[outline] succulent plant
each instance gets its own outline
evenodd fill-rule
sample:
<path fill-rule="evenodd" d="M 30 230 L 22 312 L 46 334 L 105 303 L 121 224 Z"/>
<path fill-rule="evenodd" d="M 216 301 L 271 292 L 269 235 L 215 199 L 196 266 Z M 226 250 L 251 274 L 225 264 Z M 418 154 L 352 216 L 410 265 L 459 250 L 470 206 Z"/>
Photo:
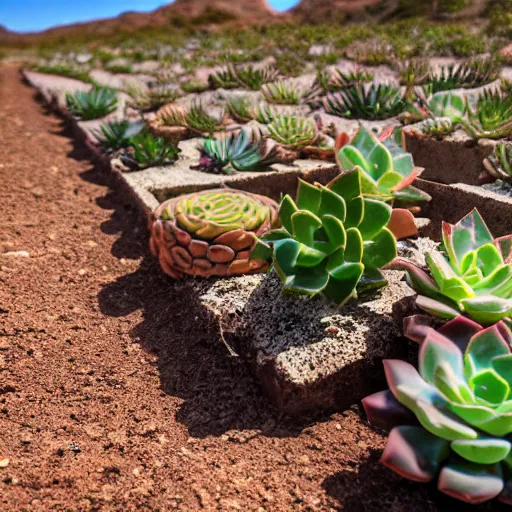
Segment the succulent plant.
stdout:
<path fill-rule="evenodd" d="M 251 258 L 251 254 L 257 242 L 257 238 L 278 225 L 278 205 L 270 198 L 226 188 L 205 191 L 177 197 L 164 202 L 154 213 L 151 228 L 150 248 L 153 254 L 158 257 L 161 266 L 165 273 L 176 279 L 188 275 L 207 277 L 233 275 L 266 271 L 269 262 L 265 259 Z"/>
<path fill-rule="evenodd" d="M 87 92 L 81 91 L 74 93 L 66 93 L 66 102 L 69 112 L 74 116 L 84 120 L 89 120 L 98 119 L 106 116 L 116 110 L 118 101 L 116 93 L 113 89 L 101 87 L 94 87 Z"/>
<path fill-rule="evenodd" d="M 512 134 L 512 95 L 507 95 L 494 91 L 486 91 L 477 99 L 476 110 L 469 107 L 467 109 L 467 120 L 462 120 L 462 125 L 469 135 L 476 139 L 483 138 L 497 139 L 507 137 Z"/>
<path fill-rule="evenodd" d="M 209 75 L 209 83 L 212 88 L 223 88 L 228 89 L 239 88 L 243 88 L 255 90 L 259 90 L 263 84 L 274 81 L 278 78 L 279 72 L 274 68 L 270 66 L 262 67 L 257 67 L 249 65 L 238 67 L 231 65 L 225 69 Z"/>
<path fill-rule="evenodd" d="M 201 156 L 199 164 L 193 168 L 209 172 L 230 174 L 235 171 L 263 171 L 268 170 L 269 166 L 280 161 L 280 156 L 277 146 L 261 136 L 261 131 L 244 127 L 237 132 L 222 134 L 215 138 L 209 138 L 205 140 L 201 149 Z"/>
<path fill-rule="evenodd" d="M 508 182 L 512 182 L 512 144 L 503 142 L 502 142 L 496 146 L 492 154 L 488 158 L 484 159 L 484 166 L 487 171 L 492 177 Z"/>
<path fill-rule="evenodd" d="M 318 88 L 325 92 L 337 92 L 343 90 L 347 87 L 356 85 L 372 81 L 374 76 L 372 72 L 358 66 L 355 66 L 347 72 L 345 72 L 338 68 L 330 70 L 326 69 L 318 71 L 316 80 L 312 88 Z"/>
<path fill-rule="evenodd" d="M 387 119 L 398 115 L 404 111 L 407 103 L 405 97 L 399 89 L 389 85 L 378 84 L 378 85 L 373 84 L 369 86 L 360 85 L 348 87 L 342 92 L 328 94 L 323 101 L 324 110 L 329 114 L 347 118 L 355 119 L 378 120 Z"/>
<path fill-rule="evenodd" d="M 474 60 L 458 65 L 442 66 L 439 72 L 431 73 L 428 79 L 428 85 L 431 93 L 461 88 L 476 88 L 487 84 L 497 79 L 497 69 L 496 64 L 492 62 L 492 58 L 485 60 Z"/>
<path fill-rule="evenodd" d="M 100 128 L 100 130 L 95 132 L 95 135 L 99 142 L 101 147 L 107 150 L 116 151 L 130 146 L 133 138 L 134 137 L 139 134 L 144 127 L 144 122 L 139 122 L 131 123 L 126 120 L 121 121 L 114 121 L 104 124 Z"/>
<path fill-rule="evenodd" d="M 223 69 L 209 75 L 208 80 L 211 88 L 235 89 L 241 87 L 241 84 L 238 78 L 236 69 L 232 64 Z"/>
<path fill-rule="evenodd" d="M 430 116 L 436 118 L 440 117 L 445 118 L 449 118 L 453 124 L 460 123 L 465 116 L 467 108 L 465 99 L 459 94 L 452 92 L 439 92 L 434 94 L 428 99 L 427 106 Z"/>
<path fill-rule="evenodd" d="M 236 96 L 228 98 L 226 105 L 226 110 L 233 119 L 238 122 L 245 123 L 249 122 L 254 119 L 254 106 L 252 102 L 249 97 L 243 96 Z"/>
<path fill-rule="evenodd" d="M 294 85 L 281 80 L 273 83 L 269 83 L 263 86 L 261 92 L 264 99 L 269 103 L 285 105 L 298 105 L 300 102 L 303 95 L 302 91 Z"/>
<path fill-rule="evenodd" d="M 238 79 L 245 88 L 259 91 L 264 84 L 275 81 L 279 76 L 279 71 L 273 67 L 269 66 L 259 68 L 251 66 L 245 66 L 237 70 L 237 75 Z"/>
<path fill-rule="evenodd" d="M 180 96 L 178 92 L 164 85 L 151 86 L 133 85 L 128 86 L 128 93 L 131 98 L 130 104 L 136 109 L 142 112 L 149 112 L 157 110 L 167 104 L 174 102 Z"/>
<path fill-rule="evenodd" d="M 508 504 L 512 504 L 512 459 L 511 455 L 512 413 L 512 375 L 510 371 L 512 356 L 510 345 L 512 333 L 508 325 L 503 321 L 485 329 L 471 320 L 459 316 L 436 331 L 430 327 L 408 325 L 414 339 L 421 342 L 418 359 L 419 372 L 408 362 L 397 360 L 384 360 L 384 366 L 389 389 L 364 398 L 363 403 L 370 423 L 383 428 L 392 428 L 381 460 L 382 464 L 404 477 L 419 482 L 429 482 L 437 479 L 437 486 L 440 491 L 464 502 L 478 504 L 496 498 Z"/>
<path fill-rule="evenodd" d="M 400 61 L 396 64 L 397 72 L 398 70 L 401 85 L 411 88 L 425 83 L 429 76 L 430 70 L 428 61 L 421 59 L 412 59 L 404 61 Z"/>
<path fill-rule="evenodd" d="M 315 145 L 319 138 L 319 134 L 317 129 L 313 120 L 302 117 L 277 115 L 267 126 L 271 138 L 287 149 L 294 150 L 300 150 L 306 147 Z"/>
<path fill-rule="evenodd" d="M 193 79 L 189 79 L 180 83 L 180 88 L 184 93 L 188 94 L 201 93 L 209 89 L 209 85 L 205 83 L 198 80 Z"/>
<path fill-rule="evenodd" d="M 171 164 L 177 160 L 181 150 L 175 145 L 160 137 L 155 137 L 149 133 L 142 132 L 131 139 L 129 151 L 121 157 L 122 162 L 132 169 L 142 169 L 155 166 Z"/>
<path fill-rule="evenodd" d="M 412 186 L 413 181 L 421 174 L 421 169 L 414 166 L 412 155 L 404 150 L 405 145 L 402 132 L 400 128 L 395 129 L 391 128 L 383 131 L 379 138 L 361 125 L 353 139 L 338 150 L 337 161 L 342 171 L 348 171 L 356 167 L 362 169 L 362 176 L 363 192 L 366 196 L 380 199 L 387 202 L 399 203 L 405 206 L 411 206 L 431 199 L 429 195 Z"/>
<path fill-rule="evenodd" d="M 430 137 L 440 140 L 447 136 L 455 130 L 456 126 L 449 117 L 437 117 L 436 118 L 424 120 L 419 127 L 422 133 L 426 134 Z"/>
<path fill-rule="evenodd" d="M 273 264 L 287 291 L 310 296 L 321 294 L 341 305 L 350 299 L 357 297 L 357 292 L 364 292 L 384 286 L 387 282 L 379 269 L 391 261 L 396 253 L 396 240 L 386 227 L 391 217 L 391 207 L 381 201 L 362 196 L 362 173 L 360 168 L 337 178 L 326 186 L 309 184 L 300 180 L 295 203 L 288 194 L 281 201 L 279 213 L 282 229 L 272 231 L 260 241 L 253 255 L 263 259 L 273 254 Z"/>
<path fill-rule="evenodd" d="M 494 323 L 512 314 L 512 235 L 494 239 L 476 208 L 454 225 L 442 222 L 442 235 L 446 256 L 437 250 L 426 254 L 426 261 L 431 275 L 404 258 L 397 258 L 389 267 L 406 271 L 407 284 L 418 293 L 416 304 L 422 309 L 440 318 L 451 319 L 460 314 L 466 315 L 473 320 L 486 325 Z"/>
<path fill-rule="evenodd" d="M 166 127 L 170 127 L 181 128 L 184 136 L 188 133 L 198 135 L 210 135 L 218 131 L 224 131 L 224 119 L 219 120 L 209 115 L 200 103 L 193 103 L 187 111 L 178 105 L 171 104 L 164 107 L 159 110 L 156 115 L 156 119 L 149 126 L 159 134 L 159 128 Z"/>

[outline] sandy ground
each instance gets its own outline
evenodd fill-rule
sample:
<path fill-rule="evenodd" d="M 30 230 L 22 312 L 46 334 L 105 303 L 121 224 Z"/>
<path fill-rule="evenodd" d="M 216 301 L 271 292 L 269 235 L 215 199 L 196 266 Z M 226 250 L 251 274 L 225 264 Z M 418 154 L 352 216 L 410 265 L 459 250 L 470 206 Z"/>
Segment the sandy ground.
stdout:
<path fill-rule="evenodd" d="M 264 397 L 243 360 L 229 358 L 224 347 L 208 329 L 197 305 L 189 302 L 160 270 L 148 252 L 145 220 L 109 186 L 109 176 L 91 167 L 86 149 L 74 143 L 69 128 L 37 102 L 35 91 L 22 83 L 15 67 L 0 68 L 0 466 L 0 509 L 4 511 L 165 511 L 169 510 L 276 511 L 412 511 L 465 510 L 463 506 L 439 496 L 432 488 L 404 481 L 377 463 L 385 438 L 367 426 L 357 407 L 329 417 L 298 420 L 279 417 Z"/>

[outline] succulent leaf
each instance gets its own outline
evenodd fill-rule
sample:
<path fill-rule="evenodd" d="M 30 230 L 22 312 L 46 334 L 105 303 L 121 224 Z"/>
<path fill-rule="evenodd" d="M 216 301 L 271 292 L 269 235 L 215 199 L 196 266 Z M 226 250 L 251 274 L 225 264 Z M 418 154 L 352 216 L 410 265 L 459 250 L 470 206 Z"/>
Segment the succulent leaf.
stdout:
<path fill-rule="evenodd" d="M 425 256 L 430 272 L 430 276 L 417 266 L 401 258 L 391 263 L 390 268 L 405 270 L 408 284 L 420 294 L 417 299 L 418 306 L 441 318 L 454 318 L 458 310 L 479 323 L 489 325 L 512 315 L 512 267 L 502 254 L 509 258 L 510 244 L 508 237 L 502 239 L 494 240 L 488 228 L 477 210 L 474 210 L 454 225 L 444 222 L 442 230 L 446 257 L 438 251 L 433 251 Z"/>
<path fill-rule="evenodd" d="M 429 195 L 411 186 L 413 180 L 421 174 L 421 169 L 415 168 L 411 155 L 405 151 L 401 130 L 385 130 L 379 138 L 361 125 L 358 131 L 350 143 L 344 145 L 339 149 L 337 160 L 342 171 L 348 171 L 356 167 L 360 168 L 363 172 L 363 194 L 370 197 L 375 197 L 385 201 L 395 201 L 409 205 L 420 203 L 431 200 Z"/>
<path fill-rule="evenodd" d="M 88 91 L 79 91 L 75 93 L 66 93 L 66 101 L 67 107 L 71 114 L 83 120 L 92 120 L 102 118 L 115 111 L 118 103 L 116 91 L 112 89 L 104 87 L 94 87 Z"/>
<path fill-rule="evenodd" d="M 361 170 L 356 170 L 338 177 L 326 187 L 317 184 L 313 185 L 300 180 L 295 203 L 288 195 L 283 198 L 280 208 L 280 219 L 283 229 L 275 239 L 271 233 L 263 240 L 274 247 L 274 265 L 287 290 L 310 295 L 322 294 L 341 305 L 356 295 L 358 286 L 367 291 L 384 286 L 386 281 L 378 269 L 387 264 L 396 256 L 396 240 L 386 227 L 391 215 L 391 208 L 383 202 L 362 197 L 361 189 Z"/>
<path fill-rule="evenodd" d="M 418 481 L 429 481 L 438 475 L 438 489 L 443 492 L 468 503 L 480 503 L 496 497 L 504 490 L 503 500 L 508 502 L 511 460 L 512 406 L 511 394 L 512 376 L 512 353 L 510 344 L 512 333 L 507 323 L 502 322 L 485 329 L 463 317 L 458 317 L 436 331 L 419 318 L 407 321 L 405 332 L 421 343 L 419 354 L 419 372 L 407 362 L 392 360 L 383 361 L 390 390 L 398 401 L 415 415 L 422 427 L 412 426 L 411 418 L 383 391 L 364 399 L 363 404 L 372 423 L 381 426 L 394 425 L 381 461 L 402 476 Z M 433 467 L 428 465 L 430 454 L 435 455 Z M 432 467 L 433 471 L 424 471 L 424 467 Z"/>

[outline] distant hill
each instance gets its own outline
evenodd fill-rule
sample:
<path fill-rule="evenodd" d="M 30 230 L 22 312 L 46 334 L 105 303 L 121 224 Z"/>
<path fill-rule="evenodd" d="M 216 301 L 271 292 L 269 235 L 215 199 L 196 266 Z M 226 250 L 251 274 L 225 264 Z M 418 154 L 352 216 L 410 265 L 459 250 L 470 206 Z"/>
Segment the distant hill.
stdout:
<path fill-rule="evenodd" d="M 369 19 L 375 21 L 426 14 L 430 14 L 433 1 L 429 0 L 301 0 L 297 6 L 285 13 L 277 13 L 263 0 L 177 0 L 173 3 L 163 6 L 151 13 L 127 12 L 113 18 L 97 20 L 56 27 L 37 33 L 23 34 L 12 32 L 0 25 L 0 46 L 27 46 L 50 42 L 61 44 L 74 40 L 91 41 L 124 32 L 133 32 L 144 29 L 172 27 L 214 27 L 229 23 L 243 27 L 248 25 L 291 20 L 308 23 L 314 22 L 361 21 Z M 447 18 L 465 17 L 474 18 L 482 14 L 486 6 L 491 5 L 491 0 L 471 0 L 466 8 L 462 9 L 460 13 L 446 14 Z M 450 0 L 439 0 L 438 5 L 449 5 Z"/>
<path fill-rule="evenodd" d="M 128 12 L 121 14 L 117 17 L 59 26 L 35 33 L 23 34 L 10 31 L 0 25 L 0 44 L 37 44 L 44 41 L 71 38 L 79 36 L 104 36 L 123 31 L 133 31 L 150 27 L 160 27 L 172 24 L 176 26 L 185 25 L 205 26 L 219 24 L 226 22 L 236 22 L 244 24 L 251 24 L 280 19 L 284 17 L 269 7 L 265 0 L 177 0 L 173 3 L 162 7 L 150 13 Z"/>

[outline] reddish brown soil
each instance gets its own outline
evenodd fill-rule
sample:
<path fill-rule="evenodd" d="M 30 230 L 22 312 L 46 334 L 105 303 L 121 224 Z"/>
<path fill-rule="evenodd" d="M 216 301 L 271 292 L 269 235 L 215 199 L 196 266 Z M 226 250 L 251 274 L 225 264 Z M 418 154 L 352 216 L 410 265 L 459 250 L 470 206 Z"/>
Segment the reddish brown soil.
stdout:
<path fill-rule="evenodd" d="M 0 68 L 0 284 L 0 461 L 9 458 L 8 466 L 0 469 L 0 511 L 165 511 L 169 510 L 314 511 L 344 510 L 354 512 L 464 510 L 462 506 L 442 498 L 430 488 L 405 481 L 376 464 L 385 439 L 367 426 L 356 409 L 326 417 L 299 421 L 278 417 L 263 396 L 243 360 L 229 358 L 224 347 L 206 327 L 198 306 L 180 294 L 179 288 L 161 272 L 148 253 L 145 221 L 109 185 L 108 177 L 91 167 L 84 148 L 74 144 L 65 125 L 35 101 L 35 91 L 22 84 L 15 68 Z M 4 255 L 11 251 L 28 251 L 30 257 Z"/>

